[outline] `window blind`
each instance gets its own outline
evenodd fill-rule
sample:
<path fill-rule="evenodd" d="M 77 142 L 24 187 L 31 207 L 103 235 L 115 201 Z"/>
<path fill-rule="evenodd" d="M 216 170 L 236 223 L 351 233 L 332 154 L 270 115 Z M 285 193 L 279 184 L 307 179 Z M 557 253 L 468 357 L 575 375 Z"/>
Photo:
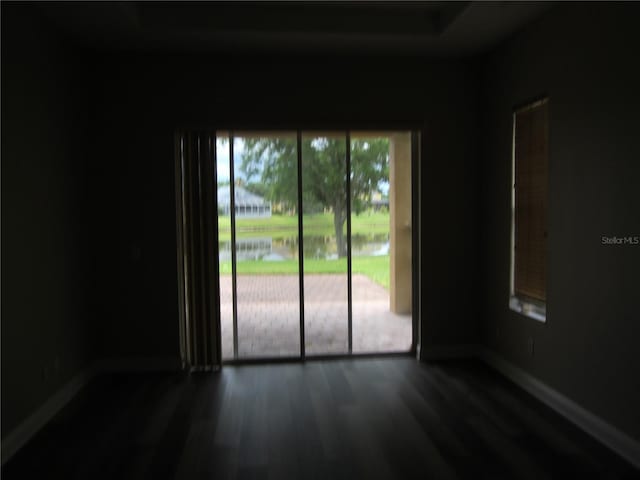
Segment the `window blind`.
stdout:
<path fill-rule="evenodd" d="M 515 207 L 514 270 L 514 292 L 515 296 L 546 302 L 547 211 L 548 203 L 548 100 L 544 99 L 516 111 L 514 115 L 514 129 Z"/>

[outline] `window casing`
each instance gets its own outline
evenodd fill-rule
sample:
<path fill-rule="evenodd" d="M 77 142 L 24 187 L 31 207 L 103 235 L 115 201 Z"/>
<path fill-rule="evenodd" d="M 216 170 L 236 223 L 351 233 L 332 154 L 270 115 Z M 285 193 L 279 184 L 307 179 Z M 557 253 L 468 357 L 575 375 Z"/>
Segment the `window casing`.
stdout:
<path fill-rule="evenodd" d="M 512 203 L 510 308 L 529 317 L 546 322 L 547 221 L 548 201 L 548 99 L 544 98 L 517 109 L 513 112 L 512 165 Z"/>

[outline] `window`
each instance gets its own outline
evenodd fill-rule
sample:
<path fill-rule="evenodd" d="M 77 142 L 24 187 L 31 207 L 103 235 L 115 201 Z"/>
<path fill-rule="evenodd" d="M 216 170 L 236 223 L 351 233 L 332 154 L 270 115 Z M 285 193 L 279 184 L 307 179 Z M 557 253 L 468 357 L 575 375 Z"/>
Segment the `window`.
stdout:
<path fill-rule="evenodd" d="M 517 109 L 513 112 L 512 181 L 512 244 L 510 308 L 532 318 L 542 321 L 546 321 L 546 283 L 548 184 L 548 99 L 544 98 Z"/>

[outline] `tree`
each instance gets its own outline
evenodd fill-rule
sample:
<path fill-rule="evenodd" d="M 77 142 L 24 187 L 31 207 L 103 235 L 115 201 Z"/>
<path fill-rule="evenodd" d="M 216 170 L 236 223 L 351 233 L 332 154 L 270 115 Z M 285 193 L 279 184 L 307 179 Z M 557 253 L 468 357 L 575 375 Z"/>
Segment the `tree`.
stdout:
<path fill-rule="evenodd" d="M 302 165 L 303 213 L 314 213 L 328 208 L 333 214 L 338 255 L 343 258 L 348 253 L 343 229 L 347 218 L 347 207 L 346 144 L 344 139 L 323 137 L 311 138 L 302 141 Z M 285 138 L 245 138 L 244 151 L 240 168 L 248 182 L 259 181 L 264 185 L 267 198 L 274 202 L 279 202 L 293 209 L 297 204 L 297 143 L 295 139 Z M 370 202 L 371 193 L 379 188 L 380 183 L 388 180 L 389 143 L 387 137 L 351 140 L 351 209 L 357 214 L 361 213 Z"/>

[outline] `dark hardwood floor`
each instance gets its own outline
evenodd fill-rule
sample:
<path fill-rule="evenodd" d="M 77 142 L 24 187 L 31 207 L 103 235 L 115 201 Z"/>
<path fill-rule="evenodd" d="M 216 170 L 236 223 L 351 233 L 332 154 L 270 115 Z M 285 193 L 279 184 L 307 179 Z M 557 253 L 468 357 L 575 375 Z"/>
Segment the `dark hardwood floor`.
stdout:
<path fill-rule="evenodd" d="M 284 364 L 228 366 L 219 374 L 151 374 L 105 375 L 94 380 L 66 408 L 1 470 L 6 480 L 55 478 L 74 479 L 232 479 L 267 478 L 271 479 L 486 478 L 570 478 L 640 478 L 640 472 L 524 392 L 479 362 L 463 361 L 421 364 L 410 358 L 371 358 Z"/>

